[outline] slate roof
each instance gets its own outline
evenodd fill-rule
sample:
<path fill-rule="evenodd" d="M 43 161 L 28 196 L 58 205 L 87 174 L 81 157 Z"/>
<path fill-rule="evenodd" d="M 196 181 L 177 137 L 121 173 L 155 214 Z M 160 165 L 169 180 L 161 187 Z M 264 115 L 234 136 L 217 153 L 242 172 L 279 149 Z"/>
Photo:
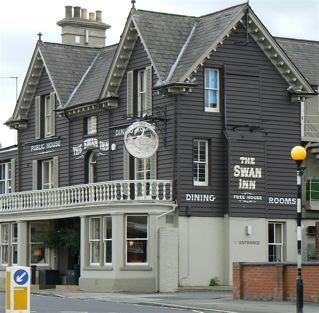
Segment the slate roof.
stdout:
<path fill-rule="evenodd" d="M 140 10 L 138 10 L 133 12 L 133 18 L 137 25 L 140 34 L 157 70 L 160 80 L 165 81 L 171 69 L 190 33 L 195 22 L 195 17 L 153 12 Z"/>
<path fill-rule="evenodd" d="M 242 14 L 247 7 L 246 3 L 211 14 L 200 17 L 193 17 L 153 12 L 138 10 L 133 12 L 133 17 L 142 38 L 157 70 L 160 80 L 167 83 L 172 82 L 178 82 L 181 78 L 200 56 L 206 52 L 209 48 L 231 23 L 235 19 Z M 167 79 L 174 63 L 176 67 L 175 70 L 169 81 Z M 192 33 L 193 27 L 195 31 Z"/>
<path fill-rule="evenodd" d="M 241 5 L 235 6 L 212 14 L 200 17 L 197 24 L 194 32 L 187 47 L 180 60 L 172 78 L 172 81 L 179 81 L 182 77 L 187 71 L 212 45 L 218 39 L 220 35 L 224 33 L 227 27 L 237 18 L 242 15 L 248 4 L 243 4 Z"/>
<path fill-rule="evenodd" d="M 68 102 L 63 108 L 69 108 L 75 106 L 79 104 L 87 103 L 98 100 L 105 81 L 107 75 L 109 71 L 117 45 L 113 45 L 106 47 L 102 48 L 96 56 L 89 68 L 87 72 L 83 76 L 84 79 L 80 81 L 74 92 Z"/>
<path fill-rule="evenodd" d="M 66 104 L 70 96 L 74 90 L 100 50 L 99 48 L 90 48 L 43 42 L 39 44 L 39 48 L 40 52 L 43 56 L 43 60 L 46 64 L 49 75 L 55 87 L 62 106 Z"/>
<path fill-rule="evenodd" d="M 313 85 L 319 86 L 319 41 L 313 41 L 296 39 L 284 38 L 274 37 L 278 43 L 286 53 L 291 60 L 298 68 L 308 81 Z"/>

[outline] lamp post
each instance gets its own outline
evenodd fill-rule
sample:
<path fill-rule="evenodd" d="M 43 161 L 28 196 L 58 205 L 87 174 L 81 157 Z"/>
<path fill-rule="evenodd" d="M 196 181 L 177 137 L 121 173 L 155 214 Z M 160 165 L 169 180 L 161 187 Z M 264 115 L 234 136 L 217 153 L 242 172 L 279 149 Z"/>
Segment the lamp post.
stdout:
<path fill-rule="evenodd" d="M 301 191 L 301 178 L 303 173 L 303 169 L 301 165 L 303 161 L 306 157 L 307 153 L 305 148 L 301 146 L 295 146 L 291 151 L 291 158 L 296 162 L 297 168 L 297 248 L 298 252 L 297 259 L 297 274 L 296 297 L 296 313 L 303 313 L 303 289 L 302 268 L 301 245 L 302 239 L 302 235 L 301 222 L 302 218 L 301 199 L 302 196 Z"/>

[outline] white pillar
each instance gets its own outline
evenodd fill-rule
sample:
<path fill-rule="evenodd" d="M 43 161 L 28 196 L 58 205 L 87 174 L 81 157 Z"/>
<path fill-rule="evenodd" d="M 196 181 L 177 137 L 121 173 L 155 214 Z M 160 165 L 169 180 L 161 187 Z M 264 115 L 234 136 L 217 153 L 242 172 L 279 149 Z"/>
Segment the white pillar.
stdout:
<path fill-rule="evenodd" d="M 25 221 L 19 221 L 17 222 L 18 232 L 18 265 L 23 266 L 27 266 L 29 265 L 28 254 L 28 250 L 29 246 L 28 241 L 28 223 Z"/>

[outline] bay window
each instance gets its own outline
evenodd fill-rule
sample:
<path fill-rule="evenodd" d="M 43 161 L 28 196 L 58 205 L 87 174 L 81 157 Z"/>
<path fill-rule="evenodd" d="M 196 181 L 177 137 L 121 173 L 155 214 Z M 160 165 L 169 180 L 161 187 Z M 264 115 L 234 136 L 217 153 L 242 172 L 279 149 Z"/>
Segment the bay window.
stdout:
<path fill-rule="evenodd" d="M 1 223 L 0 226 L 0 264 L 1 266 L 5 266 L 16 265 L 17 264 L 18 250 L 18 234 L 17 223 L 13 222 L 15 223 Z"/>
<path fill-rule="evenodd" d="M 98 266 L 106 265 L 112 263 L 112 220 L 111 216 L 102 216 L 104 217 L 98 216 L 100 217 L 91 217 L 89 220 L 89 265 Z"/>
<path fill-rule="evenodd" d="M 142 215 L 127 215 L 126 218 L 126 264 L 147 264 L 148 262 L 148 216 Z"/>

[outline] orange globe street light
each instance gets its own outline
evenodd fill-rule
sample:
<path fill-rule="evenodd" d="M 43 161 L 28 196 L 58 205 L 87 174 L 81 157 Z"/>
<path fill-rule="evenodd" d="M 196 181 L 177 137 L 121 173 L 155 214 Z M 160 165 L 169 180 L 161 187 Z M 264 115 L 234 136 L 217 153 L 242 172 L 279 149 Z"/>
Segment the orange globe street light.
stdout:
<path fill-rule="evenodd" d="M 301 167 L 302 162 L 306 159 L 307 153 L 305 148 L 301 146 L 295 146 L 291 151 L 291 158 L 296 162 L 297 166 L 297 248 L 298 252 L 297 259 L 297 275 L 296 298 L 296 313 L 303 313 L 303 290 L 302 267 L 301 246 L 302 244 L 302 231 L 301 227 L 302 213 L 302 207 L 301 209 L 302 199 L 301 179 L 303 172 L 304 168 Z"/>
<path fill-rule="evenodd" d="M 301 146 L 295 146 L 291 151 L 291 158 L 295 161 L 302 161 L 306 159 L 307 153 L 305 148 Z"/>

